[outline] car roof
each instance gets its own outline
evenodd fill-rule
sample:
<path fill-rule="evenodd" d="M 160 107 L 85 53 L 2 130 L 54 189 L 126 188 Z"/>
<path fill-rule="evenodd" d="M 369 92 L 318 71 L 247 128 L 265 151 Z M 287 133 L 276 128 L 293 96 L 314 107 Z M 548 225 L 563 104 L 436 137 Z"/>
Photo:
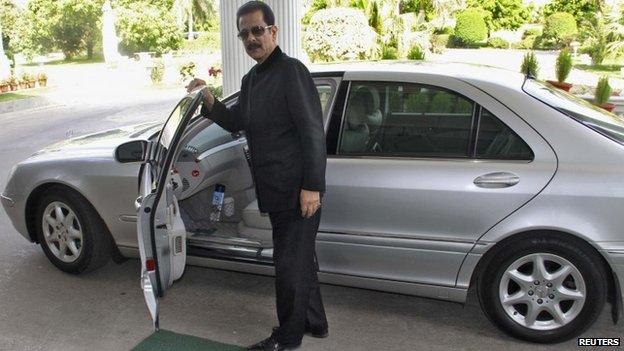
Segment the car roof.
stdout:
<path fill-rule="evenodd" d="M 367 72 L 392 72 L 396 73 L 438 75 L 462 80 L 477 84 L 480 82 L 489 83 L 508 87 L 514 89 L 521 89 L 525 76 L 519 72 L 491 66 L 465 63 L 449 62 L 415 61 L 360 61 L 333 63 L 316 63 L 310 65 L 310 71 L 316 75 L 330 74 L 335 73 L 339 74 L 360 73 L 358 76 Z"/>

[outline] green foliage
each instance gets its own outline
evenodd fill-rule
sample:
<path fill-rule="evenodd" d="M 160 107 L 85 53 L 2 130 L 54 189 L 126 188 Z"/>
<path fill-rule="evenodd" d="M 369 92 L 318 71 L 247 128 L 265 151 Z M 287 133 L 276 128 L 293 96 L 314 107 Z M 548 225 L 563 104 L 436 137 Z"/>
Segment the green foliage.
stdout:
<path fill-rule="evenodd" d="M 221 44 L 220 32 L 209 32 L 207 33 L 201 33 L 197 39 L 193 40 L 186 40 L 182 41 L 179 51 L 183 52 L 196 53 L 213 52 L 219 49 Z"/>
<path fill-rule="evenodd" d="M 203 27 L 216 19 L 217 15 L 216 5 L 213 0 L 174 0 L 171 9 L 177 21 L 180 30 L 188 32 L 188 37 L 192 39 L 191 33 L 195 31 L 199 27 Z"/>
<path fill-rule="evenodd" d="M 498 37 L 491 37 L 488 41 L 488 46 L 495 48 L 504 49 L 508 49 L 510 46 L 509 42 L 502 38 Z"/>
<path fill-rule="evenodd" d="M 450 35 L 448 34 L 433 34 L 431 37 L 431 48 L 433 53 L 439 54 L 443 52 L 448 45 L 449 43 Z"/>
<path fill-rule="evenodd" d="M 2 40 L 6 55 L 11 61 L 13 58 L 13 47 L 16 46 L 19 35 L 19 24 L 20 10 L 14 3 L 12 0 L 0 0 L 0 24 L 2 27 Z"/>
<path fill-rule="evenodd" d="M 542 31 L 540 29 L 536 28 L 529 28 L 525 30 L 522 35 L 522 39 L 524 39 L 528 37 L 536 37 L 540 35 L 542 35 Z"/>
<path fill-rule="evenodd" d="M 540 37 L 536 36 L 527 36 L 517 43 L 514 43 L 510 46 L 514 49 L 532 49 L 536 48 Z"/>
<path fill-rule="evenodd" d="M 420 46 L 416 45 L 413 45 L 410 49 L 406 57 L 410 60 L 424 60 L 425 58 L 425 53 Z"/>
<path fill-rule="evenodd" d="M 175 20 L 169 11 L 151 4 L 139 2 L 133 2 L 126 7 L 118 8 L 117 30 L 120 38 L 120 49 L 127 54 L 146 51 L 151 51 L 159 54 L 165 52 L 178 49 L 180 45 L 181 40 Z"/>
<path fill-rule="evenodd" d="M 179 72 L 183 81 L 188 81 L 194 78 L 196 74 L 195 72 L 196 66 L 195 62 L 190 61 L 185 64 L 181 65 L 179 69 Z"/>
<path fill-rule="evenodd" d="M 373 1 L 371 4 L 369 15 L 369 26 L 374 29 L 377 33 L 381 33 L 382 29 L 382 23 L 381 16 L 379 11 L 379 7 L 377 1 Z"/>
<path fill-rule="evenodd" d="M 429 99 L 427 94 L 423 92 L 418 92 L 420 93 L 415 93 L 411 94 L 405 102 L 405 112 L 426 112 L 429 104 Z"/>
<path fill-rule="evenodd" d="M 584 20 L 591 18 L 599 9 L 599 2 L 595 0 L 554 0 L 546 4 L 543 9 L 543 16 L 546 18 L 557 12 L 563 12 L 571 14 L 576 20 L 578 25 Z"/>
<path fill-rule="evenodd" d="M 564 82 L 568 76 L 572 68 L 573 64 L 573 59 L 571 54 L 568 49 L 562 49 L 559 54 L 556 61 L 556 77 L 559 82 Z"/>
<path fill-rule="evenodd" d="M 543 33 L 544 39 L 552 39 L 559 44 L 569 44 L 576 36 L 578 32 L 576 21 L 573 15 L 569 13 L 557 12 L 549 16 L 546 20 Z"/>
<path fill-rule="evenodd" d="M 469 8 L 480 8 L 489 13 L 489 15 L 484 16 L 489 31 L 494 31 L 500 29 L 516 29 L 529 20 L 530 13 L 529 9 L 525 7 L 522 0 L 468 0 L 467 4 Z"/>
<path fill-rule="evenodd" d="M 21 35 L 19 40 L 14 47 L 16 51 L 24 53 L 27 57 L 31 57 L 36 54 L 43 54 L 51 52 L 56 49 L 55 41 L 53 35 L 52 30 L 55 20 L 55 16 L 57 5 L 55 0 L 30 0 L 26 9 L 22 15 L 18 24 Z"/>
<path fill-rule="evenodd" d="M 52 25 L 51 30 L 56 46 L 63 51 L 67 60 L 69 60 L 86 50 L 89 58 L 93 57 L 93 51 L 97 41 L 100 40 L 101 32 L 99 22 L 102 15 L 101 9 L 102 5 L 99 1 L 93 0 L 62 0 L 56 2 L 56 14 Z"/>
<path fill-rule="evenodd" d="M 223 92 L 223 90 L 222 85 L 214 86 L 216 85 L 208 85 L 207 87 L 210 93 L 215 97 L 219 99 L 222 98 Z"/>
<path fill-rule="evenodd" d="M 308 11 L 303 17 L 301 22 L 305 25 L 309 24 L 310 21 L 312 17 L 317 11 L 328 8 L 328 5 L 327 0 L 313 0 L 313 1 Z"/>
<path fill-rule="evenodd" d="M 377 56 L 378 47 L 376 42 L 377 34 L 368 24 L 368 18 L 361 9 L 336 7 L 320 10 L 314 14 L 303 35 L 303 46 L 312 61 L 329 61 L 363 59 L 369 59 Z"/>
<path fill-rule="evenodd" d="M 382 60 L 396 60 L 398 57 L 398 52 L 397 48 L 389 45 L 383 45 L 382 48 L 382 52 L 381 56 Z"/>
<path fill-rule="evenodd" d="M 535 53 L 531 51 L 525 54 L 522 62 L 520 71 L 524 74 L 529 76 L 536 77 L 538 76 L 539 67 L 537 59 Z"/>
<path fill-rule="evenodd" d="M 165 66 L 162 60 L 155 60 L 155 65 L 151 68 L 150 77 L 153 84 L 159 84 L 162 82 L 164 75 L 165 70 Z"/>
<path fill-rule="evenodd" d="M 487 28 L 481 12 L 475 9 L 469 9 L 459 13 L 456 18 L 456 25 L 454 31 L 454 37 L 460 45 L 473 46 L 487 37 Z"/>
<path fill-rule="evenodd" d="M 581 35 L 583 44 L 581 48 L 581 52 L 586 53 L 591 57 L 593 65 L 599 65 L 609 56 L 618 57 L 624 50 L 624 27 L 615 21 L 613 17 L 603 15 L 599 12 L 589 19 L 583 22 Z"/>
<path fill-rule="evenodd" d="M 438 28 L 434 29 L 434 34 L 445 34 L 450 35 L 454 34 L 454 28 L 452 27 L 444 27 L 442 28 Z"/>
<path fill-rule="evenodd" d="M 611 95 L 612 89 L 609 84 L 609 80 L 607 76 L 602 76 L 599 80 L 595 90 L 594 103 L 597 105 L 601 105 L 607 102 Z"/>

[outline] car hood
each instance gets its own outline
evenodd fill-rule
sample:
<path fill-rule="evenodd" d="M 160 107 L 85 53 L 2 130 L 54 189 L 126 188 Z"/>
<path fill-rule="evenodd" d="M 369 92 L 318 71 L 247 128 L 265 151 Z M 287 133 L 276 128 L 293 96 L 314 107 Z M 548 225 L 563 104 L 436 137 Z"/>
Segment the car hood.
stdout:
<path fill-rule="evenodd" d="M 45 155 L 50 156 L 57 154 L 66 157 L 73 155 L 86 155 L 93 156 L 106 155 L 112 157 L 114 149 L 119 145 L 125 142 L 136 139 L 146 139 L 154 133 L 159 131 L 162 126 L 162 122 L 147 122 L 145 123 L 131 125 L 89 134 L 60 141 L 34 153 L 30 158 L 37 158 Z"/>

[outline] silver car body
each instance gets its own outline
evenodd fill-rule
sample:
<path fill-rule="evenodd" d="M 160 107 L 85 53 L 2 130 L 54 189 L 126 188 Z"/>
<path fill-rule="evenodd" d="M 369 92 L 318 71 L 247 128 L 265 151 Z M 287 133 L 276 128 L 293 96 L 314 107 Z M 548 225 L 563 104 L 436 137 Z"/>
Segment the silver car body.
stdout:
<path fill-rule="evenodd" d="M 542 103 L 521 90 L 525 77 L 517 73 L 486 67 L 459 64 L 423 63 L 353 63 L 313 67 L 316 79 L 334 87 L 325 115 L 331 114 L 339 84 L 352 81 L 385 81 L 426 84 L 454 91 L 482 105 L 519 135 L 532 149 L 535 158 L 532 162 L 443 158 L 327 157 L 327 189 L 317 243 L 321 282 L 410 294 L 461 302 L 465 301 L 471 281 L 480 261 L 496 244 L 509 237 L 537 230 L 557 231 L 583 239 L 599 252 L 612 270 L 616 297 L 624 280 L 624 217 L 620 214 L 624 205 L 624 147 Z M 153 123 L 102 132 L 61 142 L 35 154 L 13 169 L 2 197 L 3 204 L 16 229 L 28 240 L 34 241 L 32 225 L 28 224 L 33 215 L 32 206 L 41 190 L 53 183 L 63 184 L 81 193 L 103 218 L 122 255 L 138 258 L 135 201 L 137 194 L 138 163 L 116 163 L 113 155 L 116 146 L 131 139 L 145 139 L 159 131 L 159 124 Z M 272 275 L 272 266 L 246 261 L 190 256 L 186 260 L 190 264 Z M 229 134 L 214 126 L 210 128 L 212 146 L 206 152 L 241 146 Z M 517 177 L 515 186 L 490 188 L 476 186 L 475 179 L 483 177 Z"/>

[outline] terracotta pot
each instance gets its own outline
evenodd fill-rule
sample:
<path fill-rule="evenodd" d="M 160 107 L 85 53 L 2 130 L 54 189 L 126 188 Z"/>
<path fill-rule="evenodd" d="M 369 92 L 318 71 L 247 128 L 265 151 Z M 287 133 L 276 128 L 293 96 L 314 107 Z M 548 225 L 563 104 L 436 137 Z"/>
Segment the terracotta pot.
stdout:
<path fill-rule="evenodd" d="M 13 91 L 17 90 L 18 88 L 18 84 L 10 84 L 10 90 Z"/>
<path fill-rule="evenodd" d="M 611 103 L 604 103 L 598 106 L 610 112 L 613 112 L 614 108 L 615 110 L 615 105 Z"/>
<path fill-rule="evenodd" d="M 28 88 L 35 88 L 35 83 L 36 85 L 35 81 L 29 81 L 27 84 Z"/>
<path fill-rule="evenodd" d="M 5 85 L 0 85 L 0 92 L 4 93 L 9 91 L 10 88 L 8 84 L 3 84 Z"/>
<path fill-rule="evenodd" d="M 42 87 L 46 87 L 47 83 L 47 80 L 39 80 L 38 83 L 39 81 L 39 86 Z"/>
<path fill-rule="evenodd" d="M 565 82 L 561 82 L 557 81 L 547 80 L 547 82 L 555 87 L 563 90 L 569 92 L 571 88 L 574 85 Z"/>

